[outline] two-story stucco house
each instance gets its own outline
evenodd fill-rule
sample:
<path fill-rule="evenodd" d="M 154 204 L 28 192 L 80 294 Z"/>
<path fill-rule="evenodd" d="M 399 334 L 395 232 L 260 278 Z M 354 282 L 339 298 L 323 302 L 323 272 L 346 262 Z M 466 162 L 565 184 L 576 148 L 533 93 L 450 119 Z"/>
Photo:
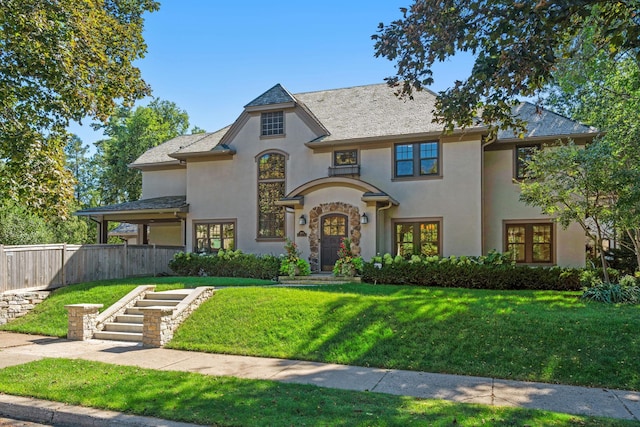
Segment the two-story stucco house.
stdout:
<path fill-rule="evenodd" d="M 523 102 L 513 113 L 528 121 L 528 131 L 523 139 L 503 130 L 494 141 L 487 141 L 488 128 L 480 125 L 443 134 L 441 126 L 432 122 L 435 95 L 427 90 L 415 94 L 413 100 L 400 100 L 386 84 L 293 94 L 278 84 L 248 103 L 233 124 L 216 132 L 181 136 L 147 151 L 129 166 L 143 171 L 143 185 L 141 201 L 81 211 L 102 224 L 102 240 L 106 238 L 108 220 L 142 224 L 140 242 L 181 245 L 192 251 L 238 248 L 251 253 L 282 253 L 285 237 L 295 241 L 315 271 L 332 269 L 341 237 L 351 237 L 354 250 L 367 259 L 379 253 L 441 255 L 481 255 L 493 250 L 514 252 L 518 262 L 542 265 L 583 266 L 585 261 L 585 236 L 577 224 L 564 230 L 534 208 L 521 204 L 516 180 L 523 177 L 524 160 L 533 148 L 560 138 L 572 138 L 578 143 L 587 143 L 596 133 L 594 129 Z"/>

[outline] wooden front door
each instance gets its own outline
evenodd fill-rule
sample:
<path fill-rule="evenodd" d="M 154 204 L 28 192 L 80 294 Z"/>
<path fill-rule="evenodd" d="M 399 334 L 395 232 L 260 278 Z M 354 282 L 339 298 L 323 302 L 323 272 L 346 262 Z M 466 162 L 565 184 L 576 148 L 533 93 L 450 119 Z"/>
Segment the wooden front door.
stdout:
<path fill-rule="evenodd" d="M 348 220 L 347 215 L 339 214 L 332 214 L 322 217 L 321 224 L 321 240 L 320 245 L 321 257 L 321 271 L 332 271 L 333 268 L 338 258 L 338 252 L 342 239 L 347 237 Z"/>

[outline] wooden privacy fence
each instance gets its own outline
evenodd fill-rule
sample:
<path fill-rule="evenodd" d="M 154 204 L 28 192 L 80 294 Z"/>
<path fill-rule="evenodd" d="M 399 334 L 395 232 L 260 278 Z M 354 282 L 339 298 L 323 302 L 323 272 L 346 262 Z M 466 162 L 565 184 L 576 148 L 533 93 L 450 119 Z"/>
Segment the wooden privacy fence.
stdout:
<path fill-rule="evenodd" d="M 76 245 L 55 244 L 51 245 L 9 246 L 0 245 L 0 292 L 29 289 L 50 289 L 77 283 L 98 280 L 124 278 L 138 276 L 150 276 L 171 273 L 168 264 L 174 254 L 185 249 L 185 247 L 148 245 Z"/>

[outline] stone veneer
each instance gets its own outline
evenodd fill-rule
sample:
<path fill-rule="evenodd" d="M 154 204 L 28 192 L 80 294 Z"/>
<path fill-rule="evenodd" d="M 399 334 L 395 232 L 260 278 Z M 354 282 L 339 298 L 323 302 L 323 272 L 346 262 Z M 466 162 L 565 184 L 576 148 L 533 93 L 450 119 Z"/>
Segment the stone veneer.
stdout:
<path fill-rule="evenodd" d="M 309 213 L 309 233 L 310 255 L 309 260 L 312 271 L 316 272 L 320 271 L 320 237 L 321 233 L 320 226 L 320 218 L 327 214 L 334 214 L 339 213 L 348 215 L 348 221 L 349 237 L 351 240 L 351 247 L 354 255 L 360 255 L 361 250 L 360 245 L 361 229 L 359 209 L 352 205 L 342 202 L 323 203 L 311 209 Z"/>
<path fill-rule="evenodd" d="M 5 324 L 13 319 L 20 317 L 26 314 L 38 304 L 48 297 L 50 293 L 49 291 L 11 291 L 0 294 L 0 325 Z"/>
<path fill-rule="evenodd" d="M 211 287 L 197 287 L 192 294 L 188 296 L 176 307 L 141 307 L 144 315 L 143 322 L 143 346 L 148 347 L 162 347 L 171 340 L 176 329 L 194 311 L 204 302 L 210 298 L 215 292 L 215 288 Z"/>

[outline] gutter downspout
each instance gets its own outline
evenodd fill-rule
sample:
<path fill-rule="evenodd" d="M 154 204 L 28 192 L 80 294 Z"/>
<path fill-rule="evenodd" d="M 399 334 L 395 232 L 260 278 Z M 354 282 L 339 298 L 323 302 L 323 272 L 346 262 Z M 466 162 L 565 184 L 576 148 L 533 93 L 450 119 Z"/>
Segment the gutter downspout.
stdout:
<path fill-rule="evenodd" d="M 381 216 L 381 212 L 384 210 L 390 209 L 394 204 L 390 201 L 387 206 L 382 207 L 377 209 L 376 221 L 377 233 L 378 236 L 376 244 L 376 256 L 380 251 L 380 247 L 384 247 L 385 240 L 384 225 L 384 221 L 380 220 Z"/>
<path fill-rule="evenodd" d="M 485 183 L 485 148 L 489 145 L 496 141 L 497 138 L 494 136 L 489 140 L 481 144 L 481 175 L 480 179 L 481 189 L 481 255 L 485 255 L 486 224 L 485 215 L 485 191 L 484 187 Z"/>

